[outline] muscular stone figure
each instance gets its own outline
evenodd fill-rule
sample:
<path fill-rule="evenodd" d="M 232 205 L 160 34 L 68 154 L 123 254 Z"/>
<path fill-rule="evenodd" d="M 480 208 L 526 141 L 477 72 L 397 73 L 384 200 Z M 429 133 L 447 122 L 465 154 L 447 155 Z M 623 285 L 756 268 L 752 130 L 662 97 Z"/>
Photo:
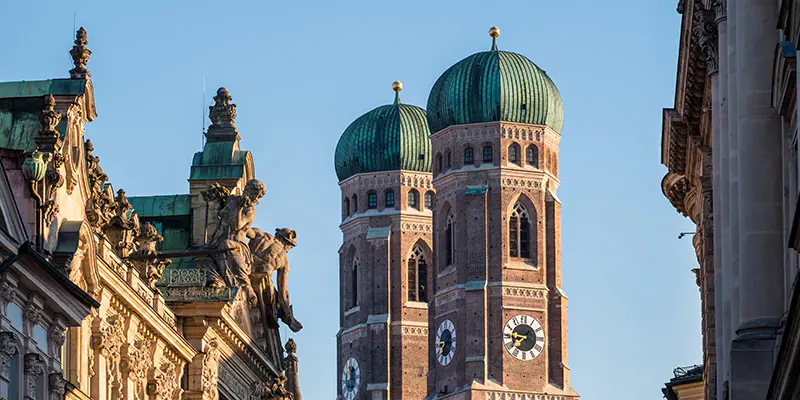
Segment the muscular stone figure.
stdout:
<path fill-rule="evenodd" d="M 248 238 L 254 238 L 255 234 L 251 226 L 256 214 L 255 206 L 265 193 L 265 186 L 255 178 L 246 183 L 242 196 L 231 195 L 226 198 L 218 215 L 220 220 L 214 236 L 207 247 L 214 249 L 228 249 L 229 251 L 215 257 L 216 274 L 212 274 L 211 285 L 219 288 L 239 286 L 246 291 L 248 302 L 252 305 L 256 305 L 259 299 L 252 287 L 250 280 L 253 260 L 248 243 Z"/>
<path fill-rule="evenodd" d="M 266 275 L 266 287 L 263 294 L 264 307 L 267 309 L 266 318 L 277 327 L 276 318 L 280 318 L 292 331 L 297 332 L 302 328 L 302 324 L 294 318 L 289 296 L 288 285 L 289 264 L 286 254 L 290 249 L 296 246 L 296 232 L 287 228 L 276 229 L 274 237 L 257 229 L 253 229 L 255 235 L 249 244 L 254 258 L 255 270 Z M 277 272 L 277 288 L 273 286 L 272 275 Z"/>

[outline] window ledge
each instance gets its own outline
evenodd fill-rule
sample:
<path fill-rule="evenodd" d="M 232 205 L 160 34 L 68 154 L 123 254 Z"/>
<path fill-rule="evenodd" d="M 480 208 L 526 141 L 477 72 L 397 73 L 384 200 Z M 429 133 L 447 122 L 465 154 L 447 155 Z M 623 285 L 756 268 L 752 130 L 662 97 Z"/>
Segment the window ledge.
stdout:
<path fill-rule="evenodd" d="M 529 259 L 515 258 L 517 259 L 512 259 L 505 265 L 505 269 L 534 271 L 538 270 L 538 268 L 535 264 L 533 259 Z"/>
<path fill-rule="evenodd" d="M 357 305 L 357 306 L 351 308 L 345 311 L 344 315 L 347 316 L 348 316 L 357 312 L 360 311 L 360 306 Z"/>
<path fill-rule="evenodd" d="M 423 309 L 427 309 L 429 308 L 428 303 L 424 302 L 414 301 L 409 301 L 404 303 L 404 307 L 411 308 Z"/>
<path fill-rule="evenodd" d="M 456 267 L 455 265 L 451 265 L 449 266 L 439 273 L 437 274 L 437 278 L 441 278 L 446 276 L 456 271 Z"/>

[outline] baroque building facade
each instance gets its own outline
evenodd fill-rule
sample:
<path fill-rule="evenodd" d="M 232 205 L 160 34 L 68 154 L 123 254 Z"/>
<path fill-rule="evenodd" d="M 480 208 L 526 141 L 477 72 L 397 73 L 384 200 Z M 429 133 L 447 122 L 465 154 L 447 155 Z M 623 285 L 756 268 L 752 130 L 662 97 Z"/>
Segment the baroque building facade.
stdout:
<path fill-rule="evenodd" d="M 690 218 L 698 226 L 693 242 L 698 258 L 697 282 L 700 289 L 704 361 L 703 376 L 705 399 L 799 399 L 800 387 L 796 378 L 800 365 L 800 293 L 797 284 L 800 219 L 797 143 L 797 47 L 800 42 L 800 3 L 790 0 L 766 2 L 750 0 L 680 0 L 677 11 L 682 14 L 675 105 L 663 111 L 662 162 L 669 170 L 662 181 L 663 192 L 678 212 Z"/>
<path fill-rule="evenodd" d="M 491 28 L 492 49 L 466 57 L 443 73 L 431 90 L 426 109 L 400 102 L 401 82 L 394 82 L 395 102 L 377 108 L 356 119 L 343 133 L 336 148 L 335 165 L 342 194 L 342 220 L 343 244 L 340 250 L 340 330 L 337 335 L 339 398 L 348 400 L 403 398 L 451 399 L 506 398 L 559 400 L 579 398 L 570 385 L 567 358 L 567 299 L 561 283 L 560 202 L 558 198 L 558 149 L 564 117 L 560 94 L 548 75 L 525 56 L 497 49 L 498 28 Z"/>
<path fill-rule="evenodd" d="M 258 200 L 265 194 L 264 185 L 255 178 L 252 153 L 240 149 L 235 107 L 227 90 L 221 87 L 209 112 L 210 122 L 203 150 L 194 155 L 187 194 L 129 198 L 123 189 L 115 190 L 101 167 L 93 145 L 84 135 L 86 124 L 97 117 L 92 79 L 87 67 L 90 56 L 86 31 L 79 29 L 71 54 L 74 63 L 69 78 L 0 83 L 0 273 L 0 398 L 34 400 L 80 399 L 205 400 L 300 399 L 295 342 L 290 339 L 284 347 L 277 329 L 281 321 L 297 332 L 303 326 L 294 318 L 287 287 L 289 265 L 285 253 L 297 244 L 294 230 L 278 228 L 273 236 L 252 226 Z"/>

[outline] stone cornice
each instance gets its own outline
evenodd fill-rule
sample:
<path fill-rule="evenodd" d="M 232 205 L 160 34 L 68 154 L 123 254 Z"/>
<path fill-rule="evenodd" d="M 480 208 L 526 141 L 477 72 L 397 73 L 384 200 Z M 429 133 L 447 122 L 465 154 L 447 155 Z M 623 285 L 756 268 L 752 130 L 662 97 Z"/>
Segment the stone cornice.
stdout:
<path fill-rule="evenodd" d="M 184 360 L 190 362 L 198 352 L 187 342 L 185 338 L 163 319 L 152 307 L 152 305 L 147 303 L 117 273 L 103 262 L 98 262 L 98 272 L 107 289 L 111 291 L 115 299 L 124 306 L 127 312 L 133 313 L 137 314 L 144 324 L 154 331 L 154 334 L 159 337 L 171 346 L 176 353 Z"/>
<path fill-rule="evenodd" d="M 237 353 L 252 366 L 256 368 L 264 378 L 274 375 L 280 375 L 281 371 L 276 366 L 272 364 L 264 353 L 241 327 L 236 323 L 232 317 L 225 312 L 221 312 L 219 318 L 215 318 L 211 326 L 214 331 L 218 335 Z"/>
<path fill-rule="evenodd" d="M 668 172 L 662 180 L 662 191 L 665 196 L 675 208 L 678 212 L 685 216 L 689 216 L 685 206 L 685 200 L 688 189 L 688 183 L 683 175 Z"/>

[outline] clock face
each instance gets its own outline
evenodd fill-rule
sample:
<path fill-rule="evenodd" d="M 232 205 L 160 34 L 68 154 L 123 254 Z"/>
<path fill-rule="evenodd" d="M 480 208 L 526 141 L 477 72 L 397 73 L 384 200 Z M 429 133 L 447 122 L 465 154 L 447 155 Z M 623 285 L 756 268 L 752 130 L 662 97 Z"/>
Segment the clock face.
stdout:
<path fill-rule="evenodd" d="M 438 362 L 444 366 L 448 365 L 453 359 L 456 348 L 456 330 L 454 324 L 449 320 L 443 320 L 441 323 L 437 331 L 436 337 L 435 348 Z"/>
<path fill-rule="evenodd" d="M 349 358 L 345 364 L 343 369 L 341 381 L 343 395 L 345 400 L 351 400 L 355 399 L 360 383 L 360 371 L 358 363 L 355 358 Z"/>
<path fill-rule="evenodd" d="M 503 340 L 504 346 L 510 355 L 522 361 L 529 361 L 534 359 L 542 353 L 545 344 L 544 330 L 539 322 L 534 318 L 528 315 L 521 314 L 510 318 L 504 326 L 503 335 Z"/>

